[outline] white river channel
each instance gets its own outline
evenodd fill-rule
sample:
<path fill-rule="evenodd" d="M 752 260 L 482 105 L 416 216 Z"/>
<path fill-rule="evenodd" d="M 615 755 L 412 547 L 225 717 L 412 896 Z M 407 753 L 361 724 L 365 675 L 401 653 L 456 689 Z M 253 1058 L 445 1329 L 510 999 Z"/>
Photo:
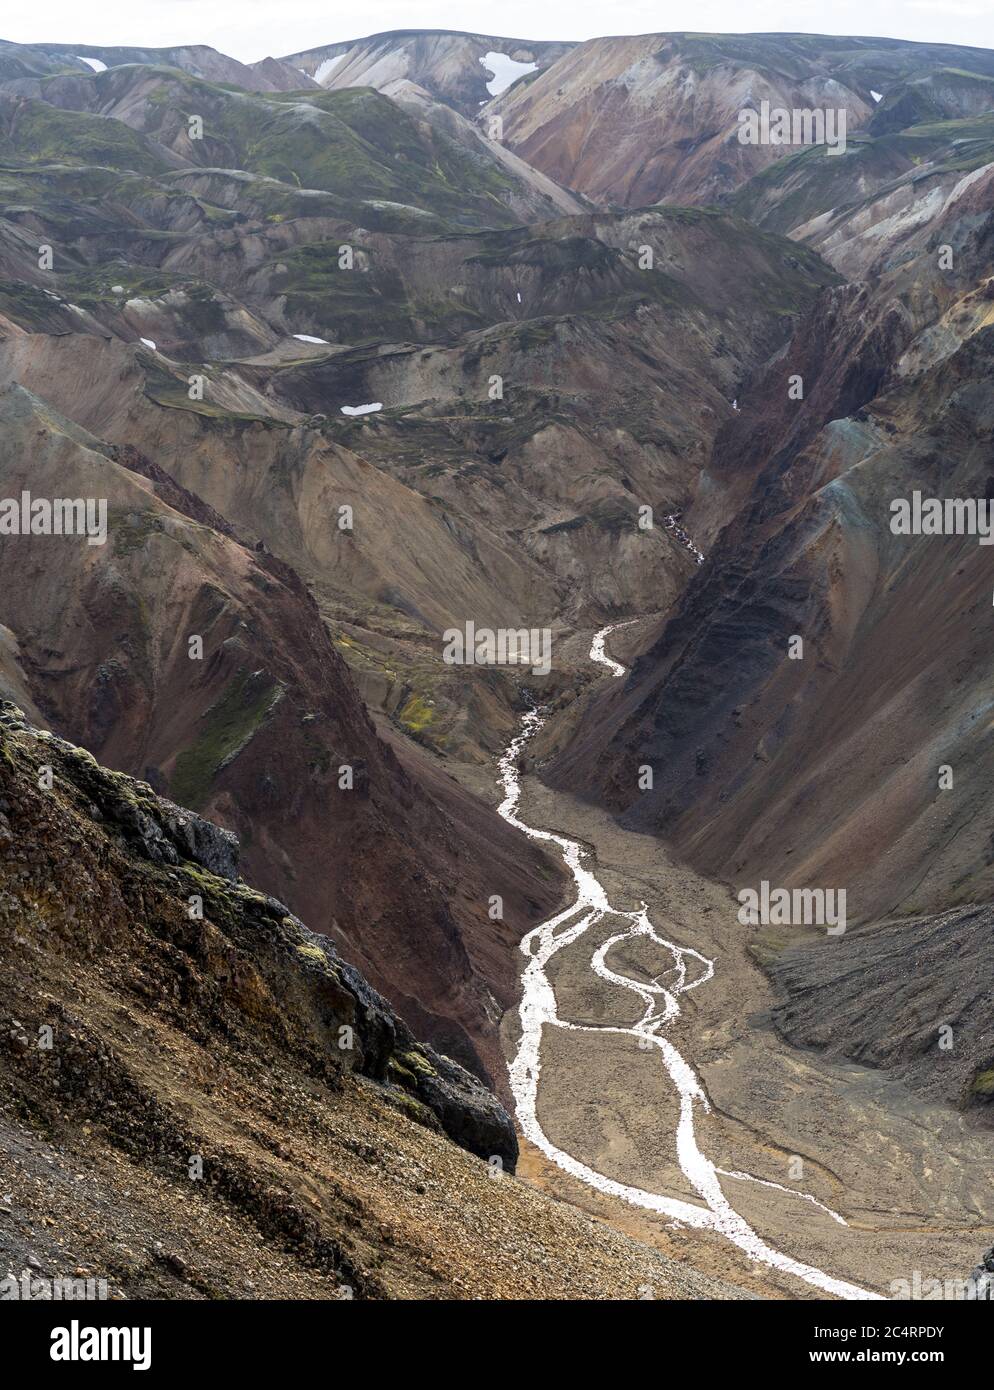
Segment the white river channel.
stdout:
<path fill-rule="evenodd" d="M 681 1014 L 681 996 L 713 979 L 716 962 L 666 939 L 651 922 L 645 902 L 635 912 L 613 908 L 581 845 L 562 835 L 529 826 L 519 818 L 520 784 L 517 765 L 522 748 L 545 722 L 542 709 L 532 709 L 523 716 L 520 730 L 499 761 L 500 781 L 505 795 L 498 814 L 532 839 L 557 846 L 573 879 L 577 896 L 569 906 L 530 931 L 519 944 L 525 960 L 521 978 L 520 1043 L 508 1069 L 521 1133 L 561 1169 L 601 1192 L 690 1227 L 716 1231 L 742 1249 L 750 1259 L 796 1277 L 826 1293 L 847 1299 L 878 1299 L 880 1295 L 831 1276 L 768 1245 L 731 1206 L 721 1187 L 720 1176 L 752 1180 L 783 1191 L 789 1198 L 812 1202 L 842 1226 L 843 1218 L 809 1196 L 744 1173 L 720 1171 L 700 1148 L 695 1125 L 698 1115 L 710 1112 L 706 1093 L 693 1068 L 666 1036 L 665 1029 Z M 547 1028 L 630 1035 L 644 1048 L 657 1049 L 660 1062 L 679 1097 L 679 1117 L 673 1138 L 680 1169 L 703 1201 L 700 1205 L 627 1185 L 598 1172 L 556 1146 L 544 1133 L 537 1115 L 543 1036 Z M 642 1017 L 632 1027 L 579 1025 L 560 1018 L 547 967 L 556 953 L 573 944 L 606 916 L 616 918 L 623 928 L 592 950 L 590 969 L 603 980 L 635 993 L 643 1007 Z M 638 982 L 616 973 L 605 962 L 614 945 L 643 935 L 672 955 L 674 979 L 668 984 Z M 619 624 L 604 628 L 594 637 L 589 656 L 619 679 L 626 669 L 606 653 L 605 641 Z"/>

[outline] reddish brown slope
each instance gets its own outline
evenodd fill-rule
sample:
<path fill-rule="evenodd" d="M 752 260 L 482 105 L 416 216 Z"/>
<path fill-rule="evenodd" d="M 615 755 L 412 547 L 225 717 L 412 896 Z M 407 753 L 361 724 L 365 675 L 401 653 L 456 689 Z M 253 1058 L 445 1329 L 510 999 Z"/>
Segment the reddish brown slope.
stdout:
<path fill-rule="evenodd" d="M 991 175 L 974 183 L 938 224 L 923 227 L 887 275 L 870 287 L 832 291 L 747 402 L 742 422 L 718 442 L 711 479 L 746 494 L 739 516 L 710 540 L 710 557 L 656 643 L 637 664 L 623 690 L 608 692 L 551 772 L 555 783 L 586 789 L 619 809 L 626 824 L 670 837 L 695 863 L 741 887 L 765 877 L 777 885 L 847 888 L 850 920 L 983 900 L 994 892 L 994 822 L 986 789 L 993 773 L 990 716 L 992 553 L 973 536 L 903 537 L 890 533 L 890 502 L 917 487 L 927 496 L 981 498 L 993 495 L 989 440 L 993 425 L 991 296 Z M 956 274 L 936 271 L 935 242 L 957 246 Z M 647 762 L 656 769 L 655 791 L 637 791 L 637 767 Z M 806 400 L 789 402 L 786 379 L 803 375 Z M 804 637 L 804 659 L 788 660 L 788 638 Z M 939 769 L 953 768 L 955 786 L 940 788 Z"/>
<path fill-rule="evenodd" d="M 599 202 L 641 207 L 659 201 L 696 204 L 712 202 L 737 188 L 770 163 L 791 153 L 791 146 L 741 144 L 738 138 L 739 112 L 769 102 L 771 108 L 845 110 L 848 133 L 864 126 L 876 108 L 872 90 L 884 93 L 906 78 L 947 65 L 990 75 L 994 62 L 988 50 L 880 39 L 788 34 L 650 34 L 595 39 L 577 46 L 528 83 L 517 86 L 486 108 L 485 116 L 501 115 L 504 137 L 513 150 L 556 181 Z"/>
<path fill-rule="evenodd" d="M 208 811 L 240 834 L 248 873 L 336 941 L 440 1045 L 479 1070 L 496 1070 L 494 989 L 509 1003 L 511 976 L 480 979 L 466 941 L 479 935 L 485 952 L 496 930 L 487 913 L 491 893 L 506 896 L 508 925 L 500 929 L 508 943 L 555 894 L 540 860 L 494 817 L 465 816 L 470 832 L 461 829 L 458 797 L 443 811 L 377 737 L 311 598 L 287 565 L 213 528 L 209 509 L 160 476 L 161 499 L 147 479 L 124 465 L 129 461 L 154 474 L 156 469 L 95 440 L 18 387 L 1 396 L 0 495 L 17 497 L 24 486 L 36 496 L 108 497 L 111 535 L 103 548 L 74 537 L 8 536 L 0 546 L 0 622 L 20 640 L 20 664 L 49 723 L 110 764 L 136 773 L 184 804 Z M 188 658 L 190 636 L 203 637 L 203 661 Z M 353 790 L 340 789 L 340 768 L 353 768 Z"/>

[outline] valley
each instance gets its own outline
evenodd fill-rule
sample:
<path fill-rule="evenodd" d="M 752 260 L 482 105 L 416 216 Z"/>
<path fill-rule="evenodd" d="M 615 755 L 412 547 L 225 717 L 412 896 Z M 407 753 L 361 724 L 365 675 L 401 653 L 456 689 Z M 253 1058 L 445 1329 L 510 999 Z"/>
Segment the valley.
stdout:
<path fill-rule="evenodd" d="M 951 1281 L 994 1227 L 991 1146 L 936 1105 L 923 1110 L 868 1068 L 829 1064 L 816 1055 L 786 1048 L 772 1024 L 770 991 L 739 927 L 728 890 L 699 876 L 663 850 L 647 859 L 644 842 L 595 812 L 516 775 L 519 752 L 543 719 L 535 710 L 502 761 L 503 816 L 533 838 L 557 845 L 575 878 L 576 900 L 522 940 L 522 1004 L 505 1021 L 505 1044 L 522 1135 L 562 1172 L 534 1166 L 539 1184 L 603 1214 L 623 1204 L 654 1213 L 653 1240 L 673 1252 L 666 1230 L 717 1231 L 787 1297 L 805 1296 L 798 1286 L 844 1298 L 887 1298 L 903 1270 L 928 1268 L 927 1278 Z M 580 1183 L 609 1200 L 594 1204 L 575 1191 Z M 720 1267 L 721 1253 L 682 1257 Z M 595 657 L 619 679 L 608 654 Z M 610 629 L 593 640 L 599 653 Z"/>
<path fill-rule="evenodd" d="M 888 1300 L 916 1276 L 955 1286 L 994 1243 L 994 844 L 990 547 L 955 524 L 925 535 L 891 525 L 895 498 L 965 498 L 984 517 L 994 496 L 994 51 L 946 44 L 812 35 L 655 34 L 574 42 L 406 29 L 244 62 L 209 48 L 0 43 L 0 498 L 100 499 L 107 533 L 94 541 L 13 524 L 0 538 L 0 959 L 4 974 L 0 1127 L 16 1257 L 107 1266 L 121 1298 Z M 831 111 L 845 147 L 742 141 L 740 117 L 766 104 Z M 846 902 L 841 931 L 804 912 L 744 922 L 740 894 L 765 883 L 790 903 Z M 96 1231 L 83 1199 L 53 1228 L 64 1164 L 92 1174 L 107 1229 Z M 47 1027 L 61 1040 L 50 1058 L 24 1040 Z M 206 1185 L 190 1192 L 189 1156 L 208 1156 Z"/>

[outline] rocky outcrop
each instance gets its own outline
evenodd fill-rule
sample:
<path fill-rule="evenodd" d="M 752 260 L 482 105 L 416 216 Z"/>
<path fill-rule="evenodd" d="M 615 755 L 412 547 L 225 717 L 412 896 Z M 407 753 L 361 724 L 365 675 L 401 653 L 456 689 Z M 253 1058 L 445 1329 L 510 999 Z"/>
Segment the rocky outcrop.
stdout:
<path fill-rule="evenodd" d="M 223 831 L 157 797 L 148 786 L 97 765 L 86 751 L 34 728 L 8 703 L 0 710 L 0 1282 L 6 1297 L 52 1297 L 52 1280 L 87 1281 L 111 1298 L 264 1299 L 636 1298 L 646 1285 L 658 1296 L 735 1297 L 737 1290 L 679 1265 L 513 1178 L 516 1144 L 508 1116 L 474 1077 L 418 1040 L 366 980 L 277 900 L 230 876 L 235 847 Z"/>
<path fill-rule="evenodd" d="M 34 816 L 43 817 L 46 794 L 56 802 L 56 813 L 47 819 L 53 826 L 62 821 L 62 833 L 105 841 L 126 859 L 148 862 L 152 871 L 134 870 L 152 895 L 186 899 L 190 914 L 188 947 L 196 960 L 198 933 L 202 943 L 214 935 L 209 951 L 235 954 L 228 966 L 233 975 L 258 972 L 258 984 L 282 1015 L 281 1029 L 298 1041 L 322 1075 L 344 1067 L 410 1095 L 455 1142 L 484 1158 L 496 1157 L 512 1172 L 518 1152 L 512 1123 L 490 1092 L 455 1063 L 423 1046 L 356 969 L 343 962 L 327 938 L 314 935 L 284 904 L 249 887 L 237 874 L 238 841 L 231 833 L 155 794 L 148 785 L 100 766 L 87 751 L 30 725 L 12 703 L 0 702 L 0 765 L 9 892 L 25 888 L 11 862 L 24 861 L 24 844 Z M 32 795 L 27 790 L 27 780 L 36 768 L 43 787 Z M 13 927 L 19 910 L 12 899 L 5 904 Z M 86 948 L 93 951 L 99 931 L 94 927 Z M 340 1047 L 342 1029 L 348 1031 L 348 1047 Z M 206 989 L 218 983 L 204 977 Z M 52 891 L 62 891 L 57 878 Z"/>

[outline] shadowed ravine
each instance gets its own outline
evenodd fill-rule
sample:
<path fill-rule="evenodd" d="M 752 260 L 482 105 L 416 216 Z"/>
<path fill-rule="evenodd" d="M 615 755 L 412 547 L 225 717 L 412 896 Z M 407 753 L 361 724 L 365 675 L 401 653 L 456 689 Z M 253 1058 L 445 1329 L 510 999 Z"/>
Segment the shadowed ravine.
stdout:
<path fill-rule="evenodd" d="M 695 1104 L 709 1114 L 709 1100 L 693 1068 L 661 1031 L 681 1014 L 679 996 L 713 979 L 716 963 L 661 936 L 650 920 L 645 902 L 636 912 L 614 908 L 594 871 L 583 863 L 587 852 L 573 839 L 526 825 L 517 815 L 521 791 L 517 764 L 522 748 L 545 722 L 542 709 L 532 709 L 523 716 L 521 728 L 500 760 L 500 779 L 505 795 L 498 814 L 531 838 L 557 845 L 577 887 L 575 902 L 528 933 L 519 944 L 525 959 L 520 1007 L 521 1039 L 508 1068 L 521 1133 L 561 1169 L 600 1191 L 692 1227 L 717 1231 L 745 1251 L 751 1259 L 792 1275 L 825 1292 L 849 1299 L 876 1299 L 881 1296 L 831 1276 L 769 1246 L 730 1205 L 720 1186 L 720 1175 L 760 1182 L 749 1174 L 719 1170 L 700 1149 L 695 1128 Z M 641 1048 L 658 1048 L 665 1068 L 681 1100 L 674 1142 L 681 1170 L 706 1205 L 700 1206 L 620 1183 L 601 1174 L 555 1146 L 543 1132 L 537 1113 L 543 1031 L 546 1026 L 581 1031 L 626 1034 L 637 1039 Z M 645 1007 L 641 1019 L 631 1027 L 578 1025 L 559 1018 L 555 990 L 545 970 L 553 957 L 610 914 L 631 924 L 599 945 L 591 957 L 590 967 L 599 978 L 635 993 Z M 605 960 L 612 947 L 642 935 L 672 954 L 673 984 L 637 982 L 610 969 Z M 617 624 L 602 629 L 593 639 L 589 657 L 620 678 L 626 669 L 607 655 L 604 643 Z M 792 1197 L 813 1202 L 843 1226 L 843 1218 L 811 1197 L 765 1182 Z"/>

